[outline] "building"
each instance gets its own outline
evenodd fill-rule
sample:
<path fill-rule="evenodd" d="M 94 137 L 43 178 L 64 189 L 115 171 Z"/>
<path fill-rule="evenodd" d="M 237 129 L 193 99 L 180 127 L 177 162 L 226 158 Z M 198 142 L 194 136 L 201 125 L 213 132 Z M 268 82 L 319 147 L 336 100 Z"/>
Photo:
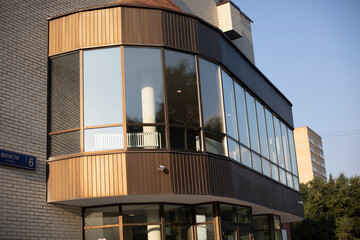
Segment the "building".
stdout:
<path fill-rule="evenodd" d="M 304 127 L 295 128 L 294 133 L 295 145 L 297 158 L 298 162 L 299 174 L 300 183 L 306 183 L 310 181 L 315 177 L 319 177 L 327 181 L 326 169 L 325 164 L 323 149 L 322 141 L 321 137 L 308 127 L 306 126 Z"/>
<path fill-rule="evenodd" d="M 254 65 L 250 20 L 239 8 L 229 1 L 149 0 L 116 1 L 110 0 L 0 1 L 0 133 L 0 231 L 2 239 L 248 239 L 281 239 L 281 223 L 299 221 L 304 217 L 293 137 L 292 104 Z"/>

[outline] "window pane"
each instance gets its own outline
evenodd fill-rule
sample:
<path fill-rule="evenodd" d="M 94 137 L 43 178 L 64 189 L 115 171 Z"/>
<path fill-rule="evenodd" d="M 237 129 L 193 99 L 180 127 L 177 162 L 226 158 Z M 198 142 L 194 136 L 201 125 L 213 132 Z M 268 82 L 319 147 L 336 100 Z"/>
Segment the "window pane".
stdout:
<path fill-rule="evenodd" d="M 286 185 L 286 174 L 285 170 L 284 170 L 281 168 L 279 168 L 279 170 L 280 182 Z"/>
<path fill-rule="evenodd" d="M 256 231 L 258 232 L 254 232 L 254 239 L 259 240 L 270 240 L 270 236 L 269 231 Z"/>
<path fill-rule="evenodd" d="M 213 220 L 213 205 L 211 204 L 208 204 L 204 205 L 196 206 L 195 210 L 196 214 L 195 221 L 196 219 L 196 223 L 208 222 Z"/>
<path fill-rule="evenodd" d="M 279 230 L 281 229 L 280 218 L 279 216 L 273 216 L 274 222 L 274 229 Z"/>
<path fill-rule="evenodd" d="M 252 152 L 252 153 L 253 169 L 261 173 L 262 172 L 261 159 L 259 155 Z"/>
<path fill-rule="evenodd" d="M 295 190 L 299 191 L 299 181 L 297 177 L 293 176 L 294 188 Z"/>
<path fill-rule="evenodd" d="M 120 240 L 119 233 L 119 228 L 117 227 L 111 227 L 107 228 L 89 229 L 85 230 L 85 239 L 93 240 L 104 239 Z"/>
<path fill-rule="evenodd" d="M 193 234 L 192 227 L 190 226 L 185 226 L 171 225 L 167 225 L 165 229 L 166 237 L 166 239 L 175 240 L 192 240 L 193 238 Z"/>
<path fill-rule="evenodd" d="M 270 160 L 275 163 L 277 163 L 277 155 L 276 150 L 275 137 L 273 125 L 273 120 L 271 112 L 269 112 L 266 108 L 265 110 L 266 122 L 268 139 L 269 149 Z"/>
<path fill-rule="evenodd" d="M 258 122 L 259 132 L 260 141 L 261 151 L 261 155 L 267 157 L 265 158 L 269 158 L 269 154 L 267 137 L 266 130 L 265 122 L 264 109 L 263 105 L 257 101 L 256 102 L 257 118 Z"/>
<path fill-rule="evenodd" d="M 111 207 L 107 207 L 89 208 L 85 209 L 85 227 L 95 226 L 99 226 L 117 224 L 119 223 L 119 207 L 117 206 L 109 206 Z"/>
<path fill-rule="evenodd" d="M 272 178 L 277 181 L 279 181 L 279 177 L 278 166 L 274 164 L 271 164 L 272 174 Z"/>
<path fill-rule="evenodd" d="M 233 137 L 233 138 L 238 139 L 237 125 L 236 114 L 235 105 L 234 92 L 233 81 L 231 77 L 223 71 L 221 71 L 222 75 L 223 87 L 223 92 L 224 100 L 225 112 L 226 120 L 227 134 Z"/>
<path fill-rule="evenodd" d="M 225 140 L 224 142 L 225 137 L 218 134 L 211 133 L 209 132 L 205 132 L 205 141 L 206 151 L 212 153 L 220 155 L 226 155 L 226 151 Z"/>
<path fill-rule="evenodd" d="M 170 144 L 172 149 L 192 150 L 193 151 L 201 151 L 201 131 L 187 128 L 177 127 L 171 127 L 170 125 Z"/>
<path fill-rule="evenodd" d="M 277 152 L 278 162 L 281 167 L 285 167 L 283 154 L 283 150 L 281 138 L 280 124 L 279 119 L 277 119 L 274 115 L 274 125 L 275 133 L 276 139 L 275 137 L 276 142 L 276 146 Z"/>
<path fill-rule="evenodd" d="M 287 179 L 287 185 L 292 188 L 293 188 L 293 179 L 292 175 L 288 172 L 286 173 Z"/>
<path fill-rule="evenodd" d="M 237 230 L 223 229 L 222 232 L 222 239 L 225 240 L 237 240 L 236 231 Z"/>
<path fill-rule="evenodd" d="M 254 97 L 252 97 L 247 91 L 246 94 L 246 99 L 248 116 L 249 124 L 251 149 L 259 153 L 260 153 L 259 139 L 258 136 L 257 120 L 256 117 L 255 106 Z"/>
<path fill-rule="evenodd" d="M 162 58 L 160 49 L 148 48 L 137 48 L 125 47 L 124 50 L 125 84 L 126 94 L 126 118 L 128 123 L 164 123 L 164 108 L 163 85 Z"/>
<path fill-rule="evenodd" d="M 94 129 L 88 129 L 84 130 L 84 150 L 85 152 L 94 151 L 111 150 L 116 149 L 122 149 L 124 148 L 123 137 L 123 128 L 124 127 L 121 126 L 117 127 L 113 127 Z"/>
<path fill-rule="evenodd" d="M 236 207 L 237 213 L 237 222 L 240 223 L 251 223 L 252 221 L 251 222 L 252 217 L 251 208 L 247 207 L 238 206 Z"/>
<path fill-rule="evenodd" d="M 253 219 L 253 227 L 255 231 L 264 230 L 268 230 L 269 228 L 268 216 L 266 215 L 264 216 L 254 216 Z"/>
<path fill-rule="evenodd" d="M 229 138 L 228 139 L 229 155 L 229 157 L 239 162 L 240 162 L 240 153 L 239 144 Z"/>
<path fill-rule="evenodd" d="M 280 121 L 281 128 L 282 140 L 284 152 L 284 156 L 285 162 L 286 170 L 291 171 L 291 166 L 289 150 L 288 137 L 287 131 L 287 127 L 281 122 Z"/>
<path fill-rule="evenodd" d="M 122 115 L 122 93 L 121 72 L 120 47 L 112 48 L 89 50 L 84 51 L 84 126 L 89 126 L 122 123 L 123 118 Z"/>
<path fill-rule="evenodd" d="M 214 234 L 214 228 L 213 224 L 209 224 L 205 225 L 205 224 L 203 225 L 197 225 L 196 228 L 197 240 L 213 240 L 215 239 Z"/>
<path fill-rule="evenodd" d="M 72 131 L 74 132 L 69 132 L 53 135 L 50 136 L 50 156 L 52 157 L 71 154 L 80 152 L 80 131 Z"/>
<path fill-rule="evenodd" d="M 271 175 L 270 162 L 267 160 L 263 158 L 262 157 L 263 174 L 269 177 L 271 177 Z"/>
<path fill-rule="evenodd" d="M 170 124 L 179 124 L 189 126 L 200 127 L 198 97 L 196 73 L 195 59 L 194 55 L 187 54 L 174 51 L 166 50 L 165 53 L 166 75 L 169 120 Z"/>
<path fill-rule="evenodd" d="M 164 211 L 165 219 L 166 223 L 189 223 L 191 222 L 190 217 L 190 209 L 188 206 L 176 205 L 164 205 Z"/>
<path fill-rule="evenodd" d="M 295 148 L 294 141 L 293 132 L 292 130 L 288 128 L 288 134 L 290 149 L 291 162 L 292 168 L 292 173 L 297 176 L 298 175 L 297 166 L 297 162 Z"/>
<path fill-rule="evenodd" d="M 241 147 L 241 163 L 251 168 L 252 166 L 251 159 L 251 155 L 250 150 L 242 146 Z"/>
<path fill-rule="evenodd" d="M 202 101 L 203 119 L 205 128 L 225 133 L 224 125 L 223 108 L 223 104 L 221 90 L 221 83 L 219 77 L 219 66 L 205 60 L 199 58 L 199 65 L 201 88 Z"/>
<path fill-rule="evenodd" d="M 161 240 L 161 225 L 144 225 L 142 226 L 125 226 L 123 227 L 123 231 L 124 239 L 129 240 L 140 240 L 138 239 L 145 240 Z"/>
<path fill-rule="evenodd" d="M 248 125 L 247 114 L 245 100 L 244 90 L 240 85 L 235 82 L 235 87 L 236 105 L 238 126 L 240 138 L 240 142 L 247 146 L 248 147 L 250 147 L 250 142 L 249 138 Z"/>
<path fill-rule="evenodd" d="M 163 126 L 147 126 L 129 125 L 127 129 L 127 144 L 128 148 L 149 149 L 157 149 L 166 148 L 165 133 L 165 127 Z"/>
<path fill-rule="evenodd" d="M 125 224 L 130 223 L 156 223 L 160 222 L 160 216 L 159 209 L 160 209 L 159 205 L 123 205 L 122 208 L 123 223 Z"/>
<path fill-rule="evenodd" d="M 222 222 L 236 222 L 236 210 L 235 206 L 231 205 L 224 204 L 220 204 L 220 217 Z"/>
<path fill-rule="evenodd" d="M 80 69 L 79 52 L 74 52 L 76 53 L 67 54 L 52 58 L 51 59 L 51 69 L 50 98 L 50 109 L 49 113 L 50 117 L 50 132 L 55 132 L 69 129 L 80 128 L 80 122 Z"/>

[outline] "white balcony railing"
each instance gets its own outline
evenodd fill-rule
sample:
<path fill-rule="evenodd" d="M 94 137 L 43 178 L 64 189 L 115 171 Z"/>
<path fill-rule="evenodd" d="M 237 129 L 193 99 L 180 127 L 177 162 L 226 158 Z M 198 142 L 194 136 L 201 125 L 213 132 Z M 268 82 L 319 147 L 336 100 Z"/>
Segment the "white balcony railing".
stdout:
<path fill-rule="evenodd" d="M 137 132 L 133 133 L 127 133 L 127 146 L 137 148 L 147 148 L 152 149 L 157 148 L 161 148 L 161 133 L 157 132 Z M 95 134 L 95 150 L 119 149 L 122 149 L 124 146 L 123 138 L 123 134 L 119 133 L 102 133 L 100 134 Z"/>

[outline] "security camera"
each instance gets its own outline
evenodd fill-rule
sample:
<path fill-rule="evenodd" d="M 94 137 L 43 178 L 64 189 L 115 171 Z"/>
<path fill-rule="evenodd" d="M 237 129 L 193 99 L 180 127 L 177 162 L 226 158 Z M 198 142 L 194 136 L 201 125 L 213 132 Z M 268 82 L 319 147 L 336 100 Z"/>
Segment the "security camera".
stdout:
<path fill-rule="evenodd" d="M 165 171 L 166 169 L 164 165 L 158 165 L 157 168 L 159 171 Z"/>
<path fill-rule="evenodd" d="M 303 201 L 299 201 L 297 202 L 299 205 L 303 205 Z"/>

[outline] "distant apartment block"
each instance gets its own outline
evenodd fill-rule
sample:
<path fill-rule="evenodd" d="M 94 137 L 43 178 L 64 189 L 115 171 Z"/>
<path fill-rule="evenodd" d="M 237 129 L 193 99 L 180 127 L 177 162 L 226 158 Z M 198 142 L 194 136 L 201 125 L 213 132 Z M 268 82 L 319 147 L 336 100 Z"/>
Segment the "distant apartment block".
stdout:
<path fill-rule="evenodd" d="M 306 125 L 305 127 L 295 128 L 294 133 L 295 145 L 298 163 L 300 183 L 306 183 L 311 180 L 315 177 L 320 177 L 327 181 L 325 163 L 323 149 L 322 140 L 320 136 L 308 127 Z"/>

